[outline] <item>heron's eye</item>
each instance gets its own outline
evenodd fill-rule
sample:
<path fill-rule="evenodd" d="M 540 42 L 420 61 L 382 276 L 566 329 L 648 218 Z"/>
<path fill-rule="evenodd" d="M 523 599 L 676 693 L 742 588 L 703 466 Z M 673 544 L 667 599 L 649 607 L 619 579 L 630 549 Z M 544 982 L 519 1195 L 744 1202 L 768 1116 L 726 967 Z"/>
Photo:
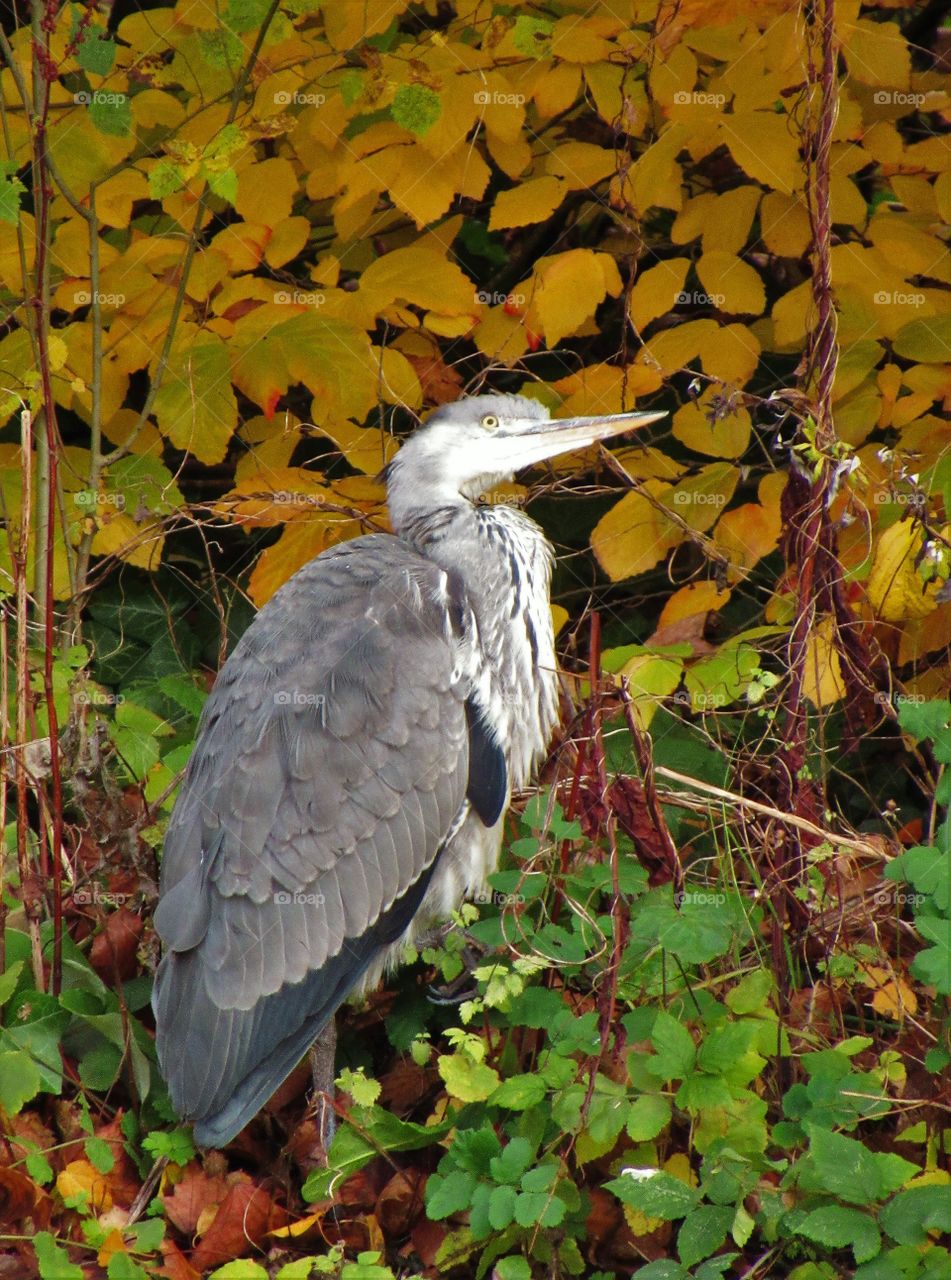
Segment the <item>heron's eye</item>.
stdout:
<path fill-rule="evenodd" d="M 485 429 L 491 431 L 497 430 L 499 426 L 499 419 L 494 415 L 489 414 L 484 416 L 481 421 L 481 426 Z"/>

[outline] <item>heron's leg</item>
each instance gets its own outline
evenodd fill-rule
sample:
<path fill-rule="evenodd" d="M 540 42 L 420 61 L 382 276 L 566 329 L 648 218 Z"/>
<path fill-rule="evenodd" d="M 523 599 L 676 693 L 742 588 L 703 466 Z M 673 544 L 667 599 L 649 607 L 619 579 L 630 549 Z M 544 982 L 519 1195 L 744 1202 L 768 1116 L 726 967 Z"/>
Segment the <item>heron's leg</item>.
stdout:
<path fill-rule="evenodd" d="M 316 1095 L 317 1111 L 316 1116 L 319 1138 L 325 1153 L 328 1149 L 335 1133 L 335 1113 L 331 1103 L 335 1090 L 334 1082 L 335 1078 L 336 1028 L 335 1018 L 331 1017 L 309 1051 L 313 1087 Z"/>

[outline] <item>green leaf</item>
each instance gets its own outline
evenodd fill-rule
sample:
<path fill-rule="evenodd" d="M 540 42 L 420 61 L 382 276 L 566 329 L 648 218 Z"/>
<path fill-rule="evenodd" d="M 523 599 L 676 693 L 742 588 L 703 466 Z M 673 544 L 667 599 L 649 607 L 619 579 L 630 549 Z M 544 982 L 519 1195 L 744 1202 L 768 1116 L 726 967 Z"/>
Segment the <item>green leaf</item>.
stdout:
<path fill-rule="evenodd" d="M 852 1204 L 869 1205 L 881 1200 L 899 1188 L 920 1171 L 917 1166 L 894 1154 L 872 1152 L 860 1142 L 810 1125 L 810 1144 L 808 1158 L 813 1172 L 821 1188 Z"/>
<path fill-rule="evenodd" d="M 736 1213 L 733 1207 L 707 1205 L 700 1205 L 685 1218 L 678 1233 L 677 1244 L 681 1260 L 689 1268 L 714 1253 L 723 1245 Z"/>
<path fill-rule="evenodd" d="M 501 1106 L 514 1111 L 523 1111 L 539 1105 L 546 1095 L 547 1089 L 544 1079 L 537 1075 L 521 1074 L 505 1079 L 489 1100 L 494 1105 Z"/>
<path fill-rule="evenodd" d="M 488 1209 L 488 1215 L 491 1226 L 497 1230 L 503 1230 L 511 1224 L 514 1218 L 517 1193 L 514 1187 L 510 1185 L 501 1185 L 492 1189 L 489 1200 Z"/>
<path fill-rule="evenodd" d="M 87 28 L 82 40 L 77 50 L 77 60 L 81 68 L 89 73 L 102 77 L 108 75 L 114 65 L 116 54 L 116 46 L 114 40 L 101 28 Z"/>
<path fill-rule="evenodd" d="M 745 1015 L 759 1012 L 768 1006 L 769 998 L 774 988 L 774 979 L 766 969 L 758 969 L 746 975 L 727 995 L 725 1001 L 728 1007 L 738 1015 Z"/>
<path fill-rule="evenodd" d="M 627 1134 L 636 1142 L 651 1141 L 669 1124 L 671 1117 L 671 1106 L 668 1099 L 660 1095 L 642 1094 L 630 1104 L 626 1122 Z"/>
<path fill-rule="evenodd" d="M 268 1280 L 268 1273 L 263 1266 L 248 1259 L 236 1259 L 218 1268 L 209 1275 L 209 1280 Z"/>
<path fill-rule="evenodd" d="M 81 1267 L 70 1262 L 67 1251 L 56 1243 L 51 1234 L 45 1231 L 35 1233 L 33 1240 L 33 1246 L 36 1256 L 41 1280 L 84 1280 L 84 1273 Z"/>
<path fill-rule="evenodd" d="M 901 328 L 891 344 L 896 355 L 919 362 L 943 364 L 947 359 L 948 350 L 951 349 L 951 315 L 929 317 L 912 321 Z"/>
<path fill-rule="evenodd" d="M 22 959 L 12 963 L 0 976 L 0 1009 L 10 998 L 16 989 L 19 977 L 24 968 L 25 963 Z"/>
<path fill-rule="evenodd" d="M 185 179 L 182 167 L 170 158 L 163 158 L 149 171 L 149 192 L 152 199 L 159 200 L 178 191 L 184 186 Z"/>
<path fill-rule="evenodd" d="M 39 1071 L 29 1054 L 24 1051 L 0 1052 L 0 1108 L 11 1116 L 18 1114 L 24 1105 L 35 1097 L 42 1087 L 42 1083 Z"/>
<path fill-rule="evenodd" d="M 469 1208 L 477 1181 L 473 1174 L 463 1170 L 455 1170 L 444 1176 L 438 1173 L 431 1175 L 426 1184 L 426 1206 L 428 1216 L 434 1220 L 439 1220 Z"/>
<path fill-rule="evenodd" d="M 529 1262 L 523 1257 L 514 1255 L 499 1260 L 495 1263 L 494 1274 L 501 1280 L 531 1280 L 531 1268 Z"/>
<path fill-rule="evenodd" d="M 148 1273 L 132 1258 L 126 1252 L 116 1252 L 110 1257 L 107 1269 L 108 1280 L 149 1280 Z"/>
<path fill-rule="evenodd" d="M 880 1223 L 884 1231 L 898 1243 L 916 1246 L 926 1244 L 928 1230 L 938 1230 L 945 1234 L 951 1233 L 951 1185 L 932 1185 L 911 1188 L 898 1194 L 885 1206 L 880 1215 Z"/>
<path fill-rule="evenodd" d="M 662 1009 L 656 1016 L 650 1038 L 657 1055 L 648 1061 L 648 1066 L 652 1074 L 665 1081 L 684 1078 L 692 1071 L 696 1058 L 696 1047 L 690 1033 L 680 1022 Z"/>
<path fill-rule="evenodd" d="M 442 105 L 438 94 L 432 89 L 420 84 L 409 84 L 398 87 L 390 109 L 393 120 L 401 127 L 417 136 L 424 136 L 439 119 L 442 113 Z"/>
<path fill-rule="evenodd" d="M 90 119 L 98 131 L 109 136 L 126 137 L 131 131 L 132 119 L 131 104 L 128 95 L 123 93 L 98 90 L 91 94 L 89 106 Z"/>
<path fill-rule="evenodd" d="M 85 1154 L 92 1165 L 102 1174 L 109 1174 L 115 1166 L 115 1155 L 113 1145 L 104 1139 L 93 1137 L 85 1140 L 84 1145 Z"/>
<path fill-rule="evenodd" d="M 27 189 L 14 172 L 16 162 L 2 162 L 0 166 L 0 220 L 14 226 L 18 224 L 20 212 L 20 197 L 25 193 Z"/>
<path fill-rule="evenodd" d="M 155 1158 L 166 1156 L 171 1163 L 183 1166 L 195 1157 L 195 1149 L 190 1135 L 184 1128 L 177 1128 L 169 1131 L 153 1131 L 147 1134 L 142 1143 L 143 1149 Z"/>
<path fill-rule="evenodd" d="M 206 176 L 209 187 L 213 194 L 233 205 L 237 199 L 238 189 L 237 175 L 234 169 L 228 168 L 221 171 L 207 171 Z"/>
<path fill-rule="evenodd" d="M 928 739 L 936 741 L 943 736 L 951 716 L 951 703 L 947 699 L 918 702 L 903 700 L 898 704 L 898 715 L 899 723 L 903 731 L 920 741 Z"/>
<path fill-rule="evenodd" d="M 549 56 L 551 51 L 551 39 L 555 25 L 550 21 L 523 15 L 516 17 L 512 37 L 514 46 L 523 56 L 539 59 Z"/>
<path fill-rule="evenodd" d="M 463 1102 L 479 1102 L 488 1099 L 498 1087 L 500 1082 L 498 1072 L 487 1064 L 474 1062 L 465 1054 L 457 1053 L 450 1055 L 443 1055 L 438 1058 L 437 1064 L 439 1072 L 451 1096 Z"/>
<path fill-rule="evenodd" d="M 670 1220 L 685 1216 L 694 1210 L 700 1199 L 700 1192 L 664 1171 L 654 1170 L 647 1176 L 623 1175 L 604 1184 L 605 1188 L 613 1193 L 624 1203 L 649 1216 Z"/>
<path fill-rule="evenodd" d="M 526 1138 L 516 1137 L 503 1147 L 501 1154 L 490 1159 L 489 1172 L 493 1179 L 500 1183 L 517 1183 L 532 1162 L 533 1148 Z"/>
<path fill-rule="evenodd" d="M 881 1237 L 877 1226 L 871 1217 L 857 1210 L 834 1206 L 824 1206 L 809 1213 L 804 1220 L 794 1227 L 795 1232 L 830 1249 L 851 1247 L 857 1264 L 868 1261 L 877 1255 L 881 1248 Z"/>
<path fill-rule="evenodd" d="M 236 33 L 244 33 L 259 29 L 267 13 L 269 6 L 268 0 L 228 0 L 222 16 L 222 23 Z"/>

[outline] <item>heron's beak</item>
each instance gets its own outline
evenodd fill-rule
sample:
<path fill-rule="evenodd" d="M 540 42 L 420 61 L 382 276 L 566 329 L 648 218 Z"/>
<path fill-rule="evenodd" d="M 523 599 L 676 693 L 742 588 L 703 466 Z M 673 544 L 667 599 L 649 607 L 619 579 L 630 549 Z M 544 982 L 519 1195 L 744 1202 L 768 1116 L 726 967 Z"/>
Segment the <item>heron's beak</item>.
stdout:
<path fill-rule="evenodd" d="M 587 447 L 594 443 L 657 421 L 667 416 L 666 411 L 654 412 L 632 412 L 606 416 L 581 417 L 520 423 L 508 430 L 503 428 L 493 440 L 493 445 L 501 447 L 514 471 L 563 453 Z"/>

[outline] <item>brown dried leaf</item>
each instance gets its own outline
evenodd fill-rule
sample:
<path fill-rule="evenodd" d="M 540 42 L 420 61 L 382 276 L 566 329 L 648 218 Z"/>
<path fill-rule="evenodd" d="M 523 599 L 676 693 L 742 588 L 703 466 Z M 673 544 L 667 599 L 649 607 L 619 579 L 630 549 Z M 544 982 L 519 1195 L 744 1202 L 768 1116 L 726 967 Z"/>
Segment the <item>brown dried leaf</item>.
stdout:
<path fill-rule="evenodd" d="M 143 930 L 142 919 L 123 905 L 116 910 L 107 916 L 104 927 L 94 940 L 90 953 L 90 964 L 104 981 L 111 986 L 116 980 L 127 981 L 137 975 L 137 951 Z"/>
<path fill-rule="evenodd" d="M 255 1185 L 246 1174 L 231 1175 L 231 1185 L 210 1226 L 191 1256 L 190 1263 L 200 1272 L 205 1272 L 261 1247 L 267 1233 L 286 1222 L 286 1212 L 275 1203 L 263 1188 Z"/>
<path fill-rule="evenodd" d="M 375 1213 L 384 1237 L 402 1237 L 408 1233 L 412 1224 L 422 1211 L 422 1176 L 417 1170 L 408 1169 L 396 1173 L 385 1186 L 377 1201 Z"/>
<path fill-rule="evenodd" d="M 228 1194 L 229 1186 L 224 1176 L 210 1177 L 201 1169 L 192 1168 L 177 1184 L 173 1192 L 164 1197 L 165 1212 L 169 1221 L 183 1234 L 190 1236 L 196 1232 L 201 1214 L 211 1207 L 217 1208 Z"/>

